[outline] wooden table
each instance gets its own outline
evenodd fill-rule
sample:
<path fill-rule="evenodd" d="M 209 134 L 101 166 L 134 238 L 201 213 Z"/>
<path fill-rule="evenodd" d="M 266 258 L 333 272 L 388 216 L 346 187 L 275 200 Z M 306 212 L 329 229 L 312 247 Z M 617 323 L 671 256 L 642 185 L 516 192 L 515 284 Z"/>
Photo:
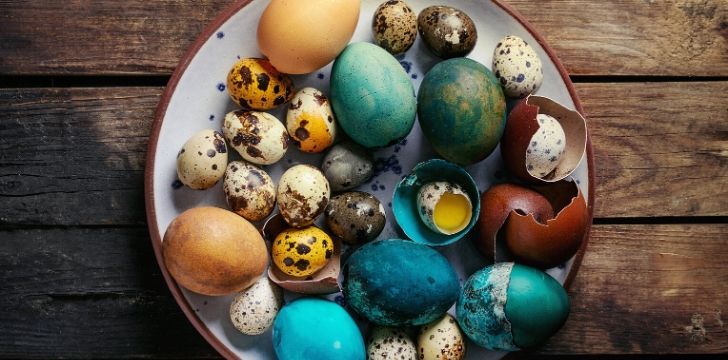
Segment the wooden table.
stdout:
<path fill-rule="evenodd" d="M 202 358 L 217 356 L 188 323 L 164 283 L 152 252 L 145 221 L 143 181 L 147 141 L 154 112 L 164 87 L 183 52 L 228 1 L 97 1 L 0 1 L 0 356 L 18 358 L 99 358 L 103 357 Z M 529 356 L 557 358 L 567 355 L 684 354 L 728 354 L 728 95 L 728 4 L 727 0 L 619 1 L 575 0 L 551 1 L 509 0 L 554 47 L 570 73 L 585 108 L 594 147 L 597 181 L 595 218 L 590 243 L 577 278 L 571 288 L 572 312 L 566 326 L 549 342 Z"/>

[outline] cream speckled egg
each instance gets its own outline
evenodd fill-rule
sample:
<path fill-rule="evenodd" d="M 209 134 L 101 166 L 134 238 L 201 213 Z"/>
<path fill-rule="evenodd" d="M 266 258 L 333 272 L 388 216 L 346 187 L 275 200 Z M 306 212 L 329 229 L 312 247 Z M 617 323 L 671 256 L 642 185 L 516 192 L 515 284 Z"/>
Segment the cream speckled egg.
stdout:
<path fill-rule="evenodd" d="M 286 117 L 286 126 L 290 137 L 294 140 L 301 151 L 312 153 L 316 153 L 321 152 L 328 148 L 334 142 L 336 135 L 336 127 L 335 118 L 328 98 L 320 91 L 311 87 L 306 87 L 297 92 L 291 101 Z"/>
<path fill-rule="evenodd" d="M 367 345 L 367 358 L 370 360 L 417 360 L 417 350 L 413 340 L 401 329 L 380 326 L 375 326 L 371 331 Z"/>
<path fill-rule="evenodd" d="M 283 293 L 280 287 L 273 283 L 265 275 L 250 287 L 238 293 L 235 297 L 230 306 L 229 313 L 231 321 L 237 330 L 246 335 L 258 335 L 264 333 L 272 324 L 276 315 L 283 305 Z"/>
<path fill-rule="evenodd" d="M 418 193 L 417 200 L 417 205 L 421 219 L 427 227 L 436 232 L 447 235 L 454 234 L 461 231 L 467 227 L 472 217 L 472 204 L 469 197 L 460 185 L 443 181 L 436 181 L 425 184 L 421 187 Z"/>
<path fill-rule="evenodd" d="M 522 98 L 532 93 L 538 89 L 543 81 L 542 63 L 536 51 L 524 40 L 519 37 L 513 35 L 509 35 L 502 39 L 497 45 L 494 51 L 492 69 L 494 74 L 498 79 L 503 87 L 506 96 L 514 98 Z"/>
<path fill-rule="evenodd" d="M 228 113 L 225 117 L 223 128 L 225 137 L 234 149 L 246 160 L 255 164 L 264 165 L 270 165 L 280 160 L 286 153 L 289 141 L 289 137 L 285 127 L 275 116 L 264 112 L 239 110 Z"/>
<path fill-rule="evenodd" d="M 185 185 L 193 189 L 200 190 L 210 188 L 220 180 L 224 174 L 228 159 L 227 147 L 222 135 L 218 132 L 211 129 L 206 129 L 196 133 L 189 138 L 178 153 L 177 158 L 177 174 L 180 181 Z"/>
<path fill-rule="evenodd" d="M 417 17 L 411 7 L 403 1 L 399 0 L 391 0 L 381 3 L 375 12 L 372 23 L 373 34 L 375 43 L 389 52 L 394 55 L 402 53 L 406 51 L 411 47 L 415 40 L 417 35 Z"/>
<path fill-rule="evenodd" d="M 281 215 L 288 224 L 294 227 L 304 227 L 312 224 L 315 219 L 323 212 L 329 202 L 330 194 L 330 188 L 327 180 L 319 169 L 309 165 L 302 164 L 293 166 L 283 173 L 279 181 L 277 193 L 278 205 Z"/>
<path fill-rule="evenodd" d="M 552 172 L 559 163 L 566 147 L 566 136 L 564 131 L 559 122 L 551 116 L 546 114 L 537 114 L 537 120 L 539 124 L 539 128 L 532 137 L 526 151 L 526 167 L 528 172 L 537 177 L 542 178 Z"/>
<path fill-rule="evenodd" d="M 455 319 L 450 314 L 445 314 L 443 317 L 429 324 L 423 326 L 420 330 L 418 338 L 419 359 L 428 360 L 459 360 L 464 358 L 466 349 L 463 335 Z"/>
<path fill-rule="evenodd" d="M 275 206 L 275 200 L 276 192 L 273 181 L 269 175 L 261 169 L 251 164 L 240 161 L 232 161 L 227 167 L 223 183 L 223 188 L 228 206 L 230 207 L 232 211 L 250 221 L 258 221 L 268 216 Z"/>

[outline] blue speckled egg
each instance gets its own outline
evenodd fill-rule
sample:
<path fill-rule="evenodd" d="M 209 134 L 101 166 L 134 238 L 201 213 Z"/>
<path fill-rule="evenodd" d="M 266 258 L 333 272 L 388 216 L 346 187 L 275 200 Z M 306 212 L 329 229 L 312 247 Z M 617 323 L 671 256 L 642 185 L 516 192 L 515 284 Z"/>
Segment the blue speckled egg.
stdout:
<path fill-rule="evenodd" d="M 387 326 L 413 326 L 426 324 L 443 315 L 457 299 L 460 288 L 457 275 L 444 256 L 427 246 L 400 239 L 379 240 L 365 245 L 352 254 L 345 264 L 343 290 L 350 307 L 372 322 Z"/>
<path fill-rule="evenodd" d="M 306 360 L 310 359 L 331 360 L 345 359 L 360 360 L 366 359 L 366 352 L 363 338 L 356 324 L 349 314 L 339 305 L 333 302 L 312 297 L 298 299 L 284 306 L 279 312 L 274 322 L 272 331 L 274 350 L 279 360 Z"/>
<path fill-rule="evenodd" d="M 496 263 L 475 273 L 466 281 L 457 304 L 457 318 L 463 332 L 477 344 L 488 349 L 512 351 L 533 347 L 542 343 L 561 328 L 569 314 L 569 300 L 566 292 L 558 282 L 543 271 L 523 265 L 511 263 Z"/>
<path fill-rule="evenodd" d="M 344 132 L 356 142 L 366 147 L 380 147 L 392 145 L 409 134 L 413 126 L 417 109 L 414 88 L 407 74 L 396 59 L 385 50 L 373 44 L 360 42 L 348 45 L 334 62 L 331 73 L 330 88 L 330 98 L 336 118 Z"/>

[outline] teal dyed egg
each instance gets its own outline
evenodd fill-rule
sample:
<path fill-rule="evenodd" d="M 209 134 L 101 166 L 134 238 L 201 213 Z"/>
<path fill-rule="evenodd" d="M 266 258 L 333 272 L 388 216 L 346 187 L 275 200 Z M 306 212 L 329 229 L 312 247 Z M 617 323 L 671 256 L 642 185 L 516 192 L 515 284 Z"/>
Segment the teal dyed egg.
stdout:
<path fill-rule="evenodd" d="M 511 263 L 496 263 L 475 273 L 466 281 L 457 304 L 457 319 L 464 333 L 477 344 L 488 349 L 512 351 L 533 347 L 542 343 L 559 330 L 566 320 L 569 312 L 569 301 L 566 291 L 557 281 L 543 271 L 523 265 Z"/>
<path fill-rule="evenodd" d="M 366 359 L 366 352 L 363 338 L 355 322 L 345 310 L 336 303 L 318 298 L 309 297 L 298 299 L 284 306 L 279 312 L 275 319 L 272 329 L 274 349 L 279 360 L 305 360 L 309 359 L 332 360 L 344 359 L 361 360 Z"/>
<path fill-rule="evenodd" d="M 337 121 L 345 133 L 360 145 L 371 148 L 392 145 L 408 135 L 413 126 L 417 109 L 413 86 L 407 74 L 396 59 L 384 49 L 370 43 L 359 42 L 348 45 L 335 61 L 331 72 L 330 87 L 330 98 Z"/>
<path fill-rule="evenodd" d="M 437 153 L 445 159 L 460 165 L 469 165 L 483 160 L 495 149 L 503 133 L 506 121 L 506 106 L 504 94 L 496 78 L 484 65 L 467 58 L 455 58 L 438 63 L 425 76 L 418 92 L 418 111 L 419 121 L 424 134 Z"/>
<path fill-rule="evenodd" d="M 450 308 L 457 298 L 460 288 L 457 275 L 444 256 L 429 247 L 405 240 L 391 239 L 372 242 L 361 247 L 350 256 L 344 267 L 344 276 L 343 289 L 347 302 L 355 311 L 374 323 L 387 326 L 413 326 L 426 324 L 440 317 Z"/>

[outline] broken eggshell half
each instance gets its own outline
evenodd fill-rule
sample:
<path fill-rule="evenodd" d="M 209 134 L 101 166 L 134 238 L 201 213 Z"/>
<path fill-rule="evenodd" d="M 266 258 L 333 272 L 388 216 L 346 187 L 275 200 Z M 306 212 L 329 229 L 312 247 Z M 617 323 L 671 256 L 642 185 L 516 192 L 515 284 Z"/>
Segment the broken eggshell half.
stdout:
<path fill-rule="evenodd" d="M 341 249 L 342 245 L 341 240 L 336 237 L 332 236 L 334 243 L 334 251 L 331 258 L 324 267 L 312 275 L 304 278 L 299 278 L 288 275 L 284 273 L 271 263 L 268 268 L 268 277 L 276 284 L 285 289 L 296 293 L 316 295 L 335 293 L 341 291 L 337 280 L 340 272 L 341 254 Z M 268 242 L 269 248 L 271 243 L 280 232 L 290 227 L 279 213 L 267 219 L 262 229 L 263 238 Z"/>
<path fill-rule="evenodd" d="M 531 95 L 517 103 L 509 114 L 501 142 L 501 153 L 506 167 L 513 175 L 522 180 L 533 183 L 540 182 L 556 182 L 569 176 L 578 166 L 585 154 L 587 135 L 586 122 L 583 116 L 576 111 L 567 108 L 551 99 L 541 96 Z"/>
<path fill-rule="evenodd" d="M 489 260 L 495 262 L 514 260 L 522 263 L 543 269 L 547 269 L 563 263 L 568 260 L 577 252 L 582 241 L 589 221 L 586 200 L 575 182 L 563 180 L 556 183 L 535 187 L 536 190 L 513 184 L 499 184 L 493 186 L 481 196 L 481 204 L 486 211 L 481 212 L 478 221 L 478 236 L 474 237 L 476 245 L 482 254 Z"/>

